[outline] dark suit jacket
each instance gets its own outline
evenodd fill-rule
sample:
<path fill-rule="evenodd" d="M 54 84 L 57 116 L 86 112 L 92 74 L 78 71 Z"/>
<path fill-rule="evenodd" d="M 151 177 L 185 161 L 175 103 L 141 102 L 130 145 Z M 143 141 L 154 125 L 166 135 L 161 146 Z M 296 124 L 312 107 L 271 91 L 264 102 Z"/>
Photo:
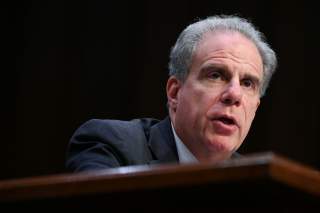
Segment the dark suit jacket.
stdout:
<path fill-rule="evenodd" d="M 147 164 L 178 162 L 178 156 L 171 125 L 169 117 L 161 121 L 149 118 L 141 119 L 137 119 L 130 121 L 108 120 L 102 120 L 94 119 L 85 123 L 75 132 L 70 141 L 67 152 L 66 167 L 72 171 L 80 171 L 118 167 L 123 166 Z"/>

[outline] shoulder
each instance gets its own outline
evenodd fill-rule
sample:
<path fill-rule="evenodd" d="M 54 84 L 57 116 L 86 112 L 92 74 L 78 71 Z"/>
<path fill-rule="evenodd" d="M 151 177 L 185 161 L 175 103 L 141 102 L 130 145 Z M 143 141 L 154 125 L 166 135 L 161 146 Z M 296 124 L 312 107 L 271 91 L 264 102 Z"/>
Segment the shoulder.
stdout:
<path fill-rule="evenodd" d="M 152 118 L 140 118 L 138 119 L 134 119 L 129 121 L 109 119 L 92 119 L 87 121 L 78 128 L 75 132 L 73 136 L 74 137 L 87 135 L 101 137 L 109 137 L 117 139 L 131 137 L 139 137 L 139 135 L 144 135 L 148 136 L 151 127 L 159 122 L 159 120 Z"/>
<path fill-rule="evenodd" d="M 149 133 L 152 126 L 158 123 L 158 120 L 151 118 L 144 118 L 128 121 L 114 120 L 92 119 L 87 121 L 78 128 L 73 135 L 70 140 L 67 151 L 67 160 L 66 164 L 67 168 L 73 171 L 80 171 L 101 168 L 107 168 L 130 165 L 145 164 L 152 160 L 152 155 L 149 149 L 148 142 Z"/>
<path fill-rule="evenodd" d="M 152 118 L 138 118 L 140 119 L 135 119 L 128 121 L 123 120 L 105 119 L 92 119 L 87 121 L 80 126 L 79 129 L 84 130 L 93 130 L 98 132 L 103 130 L 104 132 L 105 128 L 112 129 L 117 130 L 115 129 L 126 130 L 132 128 L 138 128 L 147 129 L 156 124 L 160 121 L 159 120 Z"/>

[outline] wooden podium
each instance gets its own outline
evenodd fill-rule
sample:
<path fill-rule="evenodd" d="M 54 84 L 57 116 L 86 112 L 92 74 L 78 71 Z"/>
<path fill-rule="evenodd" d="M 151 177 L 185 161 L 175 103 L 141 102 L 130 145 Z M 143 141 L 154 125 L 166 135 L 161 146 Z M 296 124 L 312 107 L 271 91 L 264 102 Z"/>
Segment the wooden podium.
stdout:
<path fill-rule="evenodd" d="M 107 212 L 202 212 L 232 212 L 320 212 L 320 175 L 319 171 L 272 153 L 260 153 L 226 161 L 215 165 L 209 164 L 177 165 L 145 166 L 122 167 L 122 168 L 72 174 L 64 174 L 34 177 L 0 181 L 0 210 L 40 210 L 44 211 L 57 210 L 79 210 L 92 211 L 99 210 Z"/>

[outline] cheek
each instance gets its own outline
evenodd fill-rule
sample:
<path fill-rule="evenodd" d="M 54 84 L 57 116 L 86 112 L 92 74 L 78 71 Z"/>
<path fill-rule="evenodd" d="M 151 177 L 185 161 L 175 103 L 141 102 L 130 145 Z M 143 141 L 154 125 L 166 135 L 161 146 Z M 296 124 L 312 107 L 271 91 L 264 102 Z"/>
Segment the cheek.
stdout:
<path fill-rule="evenodd" d="M 245 116 L 246 116 L 245 119 L 245 131 L 248 132 L 254 118 L 256 113 L 257 107 L 257 106 L 256 102 L 250 104 L 246 107 Z"/>
<path fill-rule="evenodd" d="M 202 130 L 203 122 L 205 121 L 206 111 L 208 108 L 207 98 L 207 94 L 196 88 L 191 88 L 187 90 L 184 90 L 180 95 L 179 99 L 180 99 L 177 112 L 177 115 L 181 121 L 182 121 L 189 124 L 187 126 L 191 129 L 195 130 L 196 128 L 199 132 L 201 128 Z"/>
<path fill-rule="evenodd" d="M 181 107 L 189 108 L 187 109 L 193 111 L 197 111 L 204 107 L 205 106 L 207 97 L 206 97 L 207 95 L 202 89 L 195 86 L 194 87 L 190 87 L 185 89 L 180 95 L 181 103 L 180 101 Z"/>
<path fill-rule="evenodd" d="M 179 99 L 177 106 L 177 115 L 179 118 L 180 119 L 185 121 L 186 122 L 191 122 L 192 118 L 193 118 L 195 113 L 198 108 L 195 103 L 197 103 L 197 99 L 196 96 L 193 91 L 187 88 L 188 89 L 185 89 L 178 94 L 178 101 Z"/>
<path fill-rule="evenodd" d="M 184 117 L 184 119 L 188 119 L 188 122 L 193 122 L 189 124 L 194 126 L 193 127 L 205 126 L 206 120 L 208 116 L 215 107 L 214 107 L 217 102 L 219 94 L 219 90 L 216 88 L 207 87 L 197 82 L 191 85 L 187 84 L 185 86 L 179 95 L 179 105 L 180 111 L 179 113 L 181 117 Z"/>

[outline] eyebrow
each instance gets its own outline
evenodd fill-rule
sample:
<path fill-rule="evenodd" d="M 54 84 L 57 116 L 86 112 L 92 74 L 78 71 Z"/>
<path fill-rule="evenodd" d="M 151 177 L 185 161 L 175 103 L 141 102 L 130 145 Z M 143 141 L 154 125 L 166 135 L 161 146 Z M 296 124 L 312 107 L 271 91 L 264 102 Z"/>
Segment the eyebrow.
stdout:
<path fill-rule="evenodd" d="M 202 73 L 204 71 L 208 71 L 213 70 L 223 72 L 223 74 L 224 74 L 229 77 L 231 76 L 231 73 L 228 67 L 229 66 L 227 66 L 223 64 L 215 63 L 211 63 L 209 64 L 208 64 L 202 67 L 201 69 Z"/>
<path fill-rule="evenodd" d="M 217 69 L 219 71 L 225 73 L 223 74 L 229 77 L 231 76 L 231 72 L 229 68 L 225 64 L 215 63 L 210 63 L 201 68 L 202 71 L 213 69 Z M 263 79 L 258 79 L 260 78 L 256 76 L 251 74 L 246 73 L 242 76 L 239 77 L 246 79 L 251 79 L 259 88 Z"/>

